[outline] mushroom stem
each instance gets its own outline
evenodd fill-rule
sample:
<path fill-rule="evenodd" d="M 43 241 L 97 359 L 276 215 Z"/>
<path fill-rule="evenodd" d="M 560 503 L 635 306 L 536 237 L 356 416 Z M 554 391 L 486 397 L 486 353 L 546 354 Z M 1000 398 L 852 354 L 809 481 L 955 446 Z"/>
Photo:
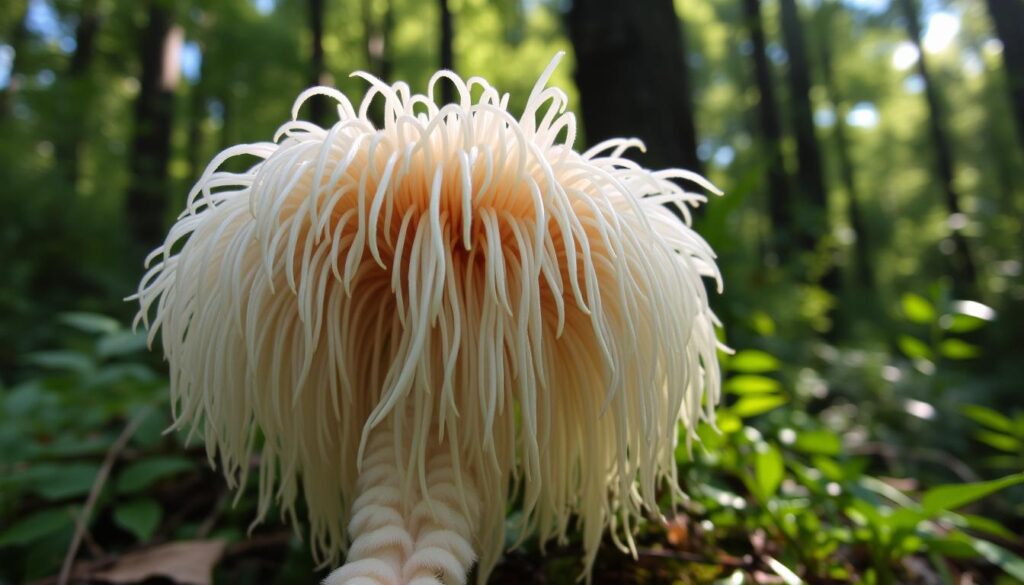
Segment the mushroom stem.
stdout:
<path fill-rule="evenodd" d="M 479 497 L 471 476 L 456 471 L 447 440 L 427 442 L 423 482 L 409 481 L 409 474 L 414 471 L 406 466 L 410 456 L 409 437 L 386 423 L 370 434 L 362 467 L 357 483 L 358 495 L 354 503 L 348 528 L 351 542 L 345 564 L 331 573 L 324 581 L 324 585 L 451 585 L 465 584 L 476 557 L 471 541 L 480 510 Z"/>

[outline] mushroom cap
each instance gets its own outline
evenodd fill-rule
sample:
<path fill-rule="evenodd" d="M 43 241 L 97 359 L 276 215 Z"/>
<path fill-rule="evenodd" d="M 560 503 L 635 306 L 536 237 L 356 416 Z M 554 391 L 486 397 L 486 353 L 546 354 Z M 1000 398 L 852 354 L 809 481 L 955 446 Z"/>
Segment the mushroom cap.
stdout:
<path fill-rule="evenodd" d="M 259 452 L 259 519 L 265 517 L 274 501 L 295 521 L 297 499 L 304 496 L 314 554 L 330 562 L 343 550 L 367 433 L 389 419 L 410 450 L 405 483 L 426 482 L 425 452 L 432 441 L 451 444 L 453 466 L 474 477 L 481 510 L 475 538 L 484 577 L 505 546 L 505 513 L 511 501 L 522 511 L 521 535 L 563 539 L 577 517 L 590 567 L 605 528 L 626 548 L 632 547 L 631 526 L 645 513 L 657 514 L 656 490 L 666 487 L 678 496 L 674 452 L 681 435 L 689 443 L 700 419 L 712 421 L 720 390 L 715 325 L 702 278 L 721 283 L 711 247 L 689 226 L 689 209 L 706 199 L 679 186 L 685 181 L 715 191 L 703 178 L 682 169 L 649 171 L 621 155 L 637 140 L 613 139 L 581 153 L 575 151 L 576 121 L 561 90 L 545 86 L 558 57 L 538 80 L 519 119 L 507 111 L 508 98 L 479 77 L 464 81 L 447 70 L 434 75 L 425 96 L 358 72 L 371 86 L 357 110 L 338 90 L 320 87 L 302 93 L 272 142 L 236 145 L 217 155 L 189 194 L 187 205 L 161 246 L 150 255 L 137 297 L 152 341 L 159 332 L 171 372 L 171 394 L 176 424 L 204 436 L 209 455 L 235 487 L 245 484 L 251 458 Z M 327 129 L 297 118 L 301 104 L 318 93 L 336 100 L 339 121 Z M 433 99 L 437 83 L 453 83 L 459 102 L 438 107 Z M 376 128 L 366 114 L 373 99 L 384 100 L 384 123 Z M 235 156 L 260 160 L 243 173 L 221 169 Z"/>

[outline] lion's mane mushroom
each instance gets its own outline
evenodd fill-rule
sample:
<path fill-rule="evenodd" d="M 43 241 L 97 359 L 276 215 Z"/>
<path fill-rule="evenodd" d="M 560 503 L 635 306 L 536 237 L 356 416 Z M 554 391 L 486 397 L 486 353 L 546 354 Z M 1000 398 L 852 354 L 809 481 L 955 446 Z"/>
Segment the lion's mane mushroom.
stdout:
<path fill-rule="evenodd" d="M 200 433 L 232 486 L 244 486 L 252 457 L 259 453 L 259 519 L 265 517 L 274 501 L 294 521 L 297 499 L 305 498 L 313 552 L 328 563 L 347 550 L 346 564 L 327 577 L 327 583 L 465 583 L 474 561 L 484 582 L 504 548 L 506 507 L 514 501 L 522 512 L 521 535 L 561 540 L 578 524 L 590 569 L 605 528 L 628 551 L 634 522 L 657 509 L 657 489 L 678 493 L 674 455 L 680 422 L 689 442 L 700 419 L 710 420 L 720 392 L 715 332 L 702 277 L 720 280 L 711 248 L 689 226 L 689 209 L 705 199 L 678 186 L 678 179 L 715 189 L 688 170 L 646 170 L 621 155 L 638 140 L 609 140 L 581 154 L 573 150 L 577 124 L 560 89 L 545 87 L 558 57 L 540 77 L 519 120 L 507 111 L 508 98 L 480 78 L 462 79 L 445 70 L 432 77 L 426 96 L 358 72 L 372 87 L 357 109 L 334 88 L 313 88 L 303 93 L 272 142 L 232 146 L 215 157 L 188 197 L 187 207 L 153 255 L 137 296 L 152 340 L 159 330 L 171 373 L 171 392 L 176 424 Z M 336 99 L 339 121 L 328 129 L 297 119 L 301 104 L 315 94 Z M 454 83 L 459 102 L 437 107 L 433 98 L 437 83 Z M 234 156 L 261 159 L 243 173 L 220 170 Z M 366 114 L 373 99 L 384 99 L 384 123 L 376 128 Z M 681 221 L 665 205 L 676 205 L 687 221 Z"/>

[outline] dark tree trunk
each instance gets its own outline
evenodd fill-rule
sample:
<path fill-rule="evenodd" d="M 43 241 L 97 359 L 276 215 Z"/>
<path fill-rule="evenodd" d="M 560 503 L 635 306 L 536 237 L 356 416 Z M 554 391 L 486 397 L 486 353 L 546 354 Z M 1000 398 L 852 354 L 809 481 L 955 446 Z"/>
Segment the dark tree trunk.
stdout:
<path fill-rule="evenodd" d="M 440 45 L 439 49 L 440 59 L 440 68 L 455 71 L 453 48 L 454 32 L 452 18 L 448 0 L 439 0 L 440 20 Z M 441 91 L 441 100 L 443 104 L 451 103 L 454 99 L 454 89 L 451 83 L 447 82 L 440 83 Z"/>
<path fill-rule="evenodd" d="M 386 0 L 384 13 L 379 23 L 373 11 L 371 0 L 362 0 L 361 9 L 365 39 L 364 47 L 367 71 L 386 82 L 390 82 L 393 66 L 391 46 L 391 32 L 393 28 L 393 9 L 391 0 Z M 371 104 L 368 114 L 370 118 L 379 128 L 383 123 L 384 111 L 383 100 L 378 99 Z"/>
<path fill-rule="evenodd" d="M 14 97 L 18 90 L 18 76 L 29 36 L 27 25 L 28 9 L 28 2 L 22 0 L 20 8 L 21 12 L 9 36 L 8 44 L 13 50 L 13 59 L 10 65 L 8 81 L 7 85 L 0 94 L 0 121 L 8 117 L 13 107 Z"/>
<path fill-rule="evenodd" d="M 221 123 L 218 150 L 223 150 L 231 146 L 236 143 L 235 136 L 235 99 L 232 93 L 229 92 L 220 102 L 221 108 Z"/>
<path fill-rule="evenodd" d="M 928 120 L 930 137 L 935 151 L 935 165 L 943 192 L 945 208 L 950 215 L 961 213 L 958 194 L 954 185 L 954 165 L 950 144 L 943 125 L 943 110 L 939 93 L 926 62 L 926 56 L 921 40 L 922 36 L 917 11 L 914 0 L 900 0 L 909 38 L 918 50 L 919 56 L 917 63 L 918 73 L 923 81 L 925 96 L 929 112 Z M 959 230 L 953 230 L 951 238 L 955 247 L 951 255 L 952 273 L 957 291 L 964 292 L 972 290 L 976 282 L 976 270 L 965 238 Z"/>
<path fill-rule="evenodd" d="M 203 136 L 202 127 L 208 116 L 207 103 L 208 98 L 207 91 L 207 82 L 202 69 L 205 58 L 200 60 L 200 68 L 198 77 L 190 89 L 189 119 L 187 137 L 187 156 L 192 182 L 197 181 L 204 169 L 204 161 L 208 158 L 203 155 Z M 200 43 L 200 51 L 205 50 Z"/>
<path fill-rule="evenodd" d="M 824 86 L 836 118 L 833 133 L 840 177 L 847 197 L 847 219 L 854 234 L 854 242 L 852 250 L 853 273 L 861 286 L 869 288 L 874 286 L 874 277 L 869 260 L 871 242 L 860 205 L 859 196 L 854 167 L 850 153 L 850 142 L 847 134 L 846 119 L 848 107 L 833 77 L 831 22 L 833 6 L 827 6 L 822 9 L 822 19 L 819 28 L 820 49 Z"/>
<path fill-rule="evenodd" d="M 365 58 L 369 72 L 386 82 L 390 81 L 392 66 L 392 54 L 390 44 L 390 37 L 393 26 L 393 14 L 392 3 L 388 0 L 385 6 L 385 11 L 380 23 L 373 12 L 371 0 L 362 0 L 361 7 L 365 40 Z"/>
<path fill-rule="evenodd" d="M 324 14 L 325 9 L 324 0 L 309 0 L 309 22 L 311 34 L 311 55 L 309 81 L 310 86 L 322 85 L 324 76 L 326 71 L 323 44 Z M 321 96 L 315 96 L 309 100 L 311 121 L 319 125 L 323 126 L 327 118 L 327 101 Z"/>
<path fill-rule="evenodd" d="M 158 2 L 150 2 L 148 23 L 139 40 L 139 52 L 141 61 L 140 88 L 135 104 L 135 127 L 130 162 L 131 180 L 127 201 L 127 214 L 135 242 L 148 249 L 162 242 L 165 211 L 168 200 L 168 162 L 170 157 L 174 94 L 178 72 L 171 70 L 181 43 L 181 29 L 174 26 L 173 14 Z"/>
<path fill-rule="evenodd" d="M 89 93 L 84 84 L 87 72 L 95 54 L 95 41 L 99 27 L 99 17 L 95 0 L 86 0 L 82 5 L 75 34 L 76 46 L 69 65 L 67 76 L 67 84 L 70 97 L 61 106 L 68 125 L 61 130 L 65 133 L 62 139 L 56 141 L 57 157 L 70 185 L 76 185 L 79 175 L 79 152 L 82 141 L 82 121 L 78 117 L 88 110 Z"/>
<path fill-rule="evenodd" d="M 996 33 L 1003 45 L 1003 60 L 1012 103 L 1016 118 L 1019 143 L 1024 147 L 1024 0 L 988 0 L 989 9 Z"/>
<path fill-rule="evenodd" d="M 772 249 L 781 261 L 787 257 L 791 247 L 789 240 L 793 232 L 793 221 L 788 190 L 788 182 L 782 154 L 782 131 L 777 115 L 778 109 L 774 93 L 772 74 L 767 55 L 760 0 L 742 0 L 746 24 L 752 44 L 755 79 L 759 94 L 758 107 L 758 116 L 766 175 L 769 218 L 773 227 Z"/>
<path fill-rule="evenodd" d="M 679 78 L 680 103 L 681 107 L 678 117 L 678 133 L 681 165 L 687 169 L 704 175 L 704 165 L 698 155 L 698 136 L 696 124 L 696 112 L 693 98 L 695 93 L 692 84 L 692 77 L 689 70 L 689 53 L 687 32 L 685 23 L 677 18 L 678 23 L 679 43 L 682 68 Z"/>
<path fill-rule="evenodd" d="M 76 31 L 76 47 L 69 66 L 69 75 L 77 78 L 83 76 L 88 69 L 95 54 L 95 41 L 99 26 L 99 17 L 96 0 L 85 0 L 82 4 L 79 21 Z"/>
<path fill-rule="evenodd" d="M 187 135 L 187 158 L 192 180 L 198 180 L 204 170 L 203 165 L 205 159 L 202 155 L 203 147 L 202 126 L 206 118 L 206 96 L 201 78 L 191 89 L 191 97 L 189 109 L 190 118 Z"/>
<path fill-rule="evenodd" d="M 701 167 L 696 151 L 696 134 L 681 24 L 671 0 L 637 0 L 621 3 L 615 0 L 575 1 L 567 17 L 568 28 L 575 51 L 577 68 L 575 75 L 580 94 L 582 117 L 588 143 L 595 144 L 612 137 L 637 137 L 645 143 L 647 151 L 642 157 L 644 165 L 653 168 L 679 167 L 699 171 Z"/>
<path fill-rule="evenodd" d="M 827 193 L 818 142 L 815 133 L 811 95 L 810 66 L 808 62 L 801 20 L 795 0 L 780 0 L 783 39 L 788 55 L 788 79 L 792 120 L 795 133 L 798 162 L 797 169 L 797 205 L 795 211 L 799 245 L 805 249 L 813 249 L 827 232 Z"/>
<path fill-rule="evenodd" d="M 393 74 L 394 62 L 394 54 L 392 50 L 392 32 L 394 28 L 394 12 L 392 0 L 385 0 L 386 4 L 380 31 L 380 36 L 383 45 L 379 65 L 380 77 L 390 83 Z"/>

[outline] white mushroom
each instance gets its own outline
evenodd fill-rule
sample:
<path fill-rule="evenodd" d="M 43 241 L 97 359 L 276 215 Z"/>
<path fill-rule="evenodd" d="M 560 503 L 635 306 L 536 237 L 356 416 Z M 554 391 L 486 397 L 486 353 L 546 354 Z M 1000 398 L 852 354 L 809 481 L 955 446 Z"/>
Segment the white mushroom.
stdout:
<path fill-rule="evenodd" d="M 357 109 L 334 88 L 313 88 L 302 94 L 272 142 L 234 146 L 217 155 L 188 197 L 187 207 L 155 253 L 139 289 L 140 319 L 161 341 L 170 366 L 175 423 L 200 434 L 232 486 L 244 485 L 253 455 L 259 453 L 259 521 L 275 501 L 294 522 L 297 499 L 305 499 L 313 552 L 326 563 L 348 556 L 326 583 L 465 583 L 475 561 L 479 582 L 485 581 L 504 548 L 506 511 L 511 502 L 522 510 L 520 532 L 543 543 L 581 529 L 588 573 L 606 528 L 626 551 L 633 547 L 632 528 L 643 515 L 658 514 L 656 491 L 664 487 L 678 497 L 674 456 L 680 422 L 689 442 L 700 419 L 712 420 L 720 389 L 714 326 L 702 277 L 721 282 L 710 246 L 665 206 L 676 205 L 685 215 L 705 197 L 681 189 L 678 179 L 715 191 L 703 178 L 684 170 L 647 171 L 621 155 L 638 140 L 609 140 L 581 154 L 573 150 L 577 124 L 560 89 L 545 87 L 558 57 L 540 77 L 519 120 L 507 111 L 508 98 L 479 77 L 464 81 L 446 70 L 435 74 L 425 96 L 359 73 L 372 87 Z M 336 99 L 339 121 L 328 129 L 297 119 L 302 102 L 317 93 Z M 438 83 L 454 83 L 459 102 L 438 108 L 433 98 Z M 384 99 L 384 125 L 377 129 L 366 116 L 372 99 Z M 244 173 L 219 169 L 235 156 L 260 160 Z"/>

